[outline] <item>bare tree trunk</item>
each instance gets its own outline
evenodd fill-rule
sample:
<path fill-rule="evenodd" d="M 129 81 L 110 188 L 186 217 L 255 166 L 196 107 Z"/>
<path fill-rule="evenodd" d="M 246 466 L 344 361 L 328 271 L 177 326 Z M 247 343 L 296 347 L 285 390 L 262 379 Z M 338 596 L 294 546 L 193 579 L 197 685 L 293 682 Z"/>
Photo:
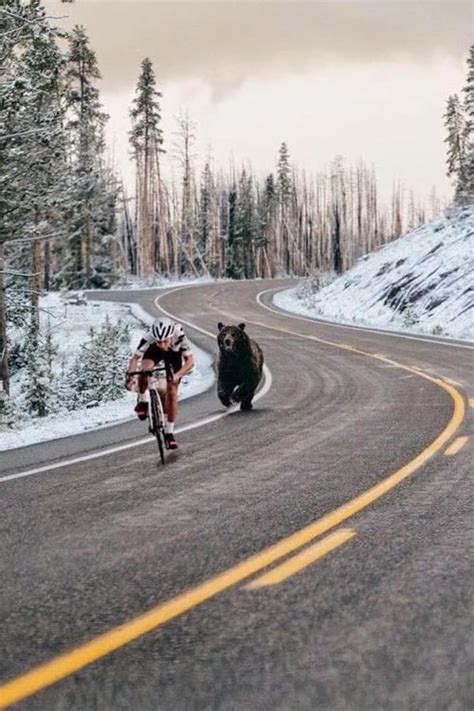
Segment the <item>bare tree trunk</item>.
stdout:
<path fill-rule="evenodd" d="M 50 290 L 51 268 L 51 255 L 50 240 L 46 240 L 44 244 L 44 257 L 43 286 L 46 292 Z"/>
<path fill-rule="evenodd" d="M 39 320 L 39 300 L 41 285 L 41 244 L 39 240 L 35 238 L 32 242 L 32 263 L 31 286 L 32 317 L 38 322 Z"/>
<path fill-rule="evenodd" d="M 157 192 L 158 232 L 157 257 L 157 262 L 160 270 L 164 270 L 168 275 L 170 272 L 170 263 L 167 236 L 167 231 L 166 216 L 164 206 L 164 191 L 161 178 L 161 172 L 158 147 L 156 145 L 155 150 L 156 182 L 157 188 Z"/>
<path fill-rule="evenodd" d="M 9 378 L 8 355 L 7 333 L 6 320 L 6 296 L 5 275 L 4 244 L 0 242 L 0 392 L 4 391 L 9 395 Z"/>
<path fill-rule="evenodd" d="M 83 281 L 86 288 L 90 287 L 91 277 L 91 230 L 90 207 L 88 201 L 85 206 L 86 213 L 85 220 L 85 229 L 82 235 L 82 240 L 81 244 L 82 252 L 82 262 L 84 270 Z"/>

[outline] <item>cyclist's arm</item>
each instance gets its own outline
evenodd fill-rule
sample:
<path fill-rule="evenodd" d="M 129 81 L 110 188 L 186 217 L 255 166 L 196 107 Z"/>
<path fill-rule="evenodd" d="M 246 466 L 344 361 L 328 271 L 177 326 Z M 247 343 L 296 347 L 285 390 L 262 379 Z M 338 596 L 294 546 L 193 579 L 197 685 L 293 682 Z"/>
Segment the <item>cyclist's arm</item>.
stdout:
<path fill-rule="evenodd" d="M 141 356 L 135 353 L 131 358 L 128 365 L 127 374 L 131 372 L 133 372 L 137 370 L 137 366 L 139 359 L 140 361 Z"/>
<path fill-rule="evenodd" d="M 194 364 L 194 360 L 193 356 L 191 352 L 187 352 L 187 353 L 183 355 L 183 363 L 181 367 L 174 375 L 173 379 L 176 383 L 193 368 Z"/>
<path fill-rule="evenodd" d="M 130 359 L 129 364 L 127 370 L 127 376 L 128 378 L 128 373 L 136 371 L 139 360 L 143 357 L 143 355 L 149 344 L 147 338 L 142 338 L 135 352 Z"/>

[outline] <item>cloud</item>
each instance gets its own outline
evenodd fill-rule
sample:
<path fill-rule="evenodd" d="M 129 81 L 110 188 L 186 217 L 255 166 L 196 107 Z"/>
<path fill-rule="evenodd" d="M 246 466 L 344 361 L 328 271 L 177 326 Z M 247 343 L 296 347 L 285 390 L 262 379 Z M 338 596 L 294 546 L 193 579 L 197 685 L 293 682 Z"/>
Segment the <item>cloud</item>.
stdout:
<path fill-rule="evenodd" d="M 334 0 L 316 2 L 256 0 L 216 1 L 125 1 L 89 0 L 66 5 L 53 0 L 45 3 L 50 14 L 66 18 L 57 23 L 63 25 L 84 24 L 96 51 L 104 78 L 103 87 L 109 90 L 122 90 L 136 82 L 141 60 L 148 55 L 153 61 L 159 82 L 197 80 L 208 83 L 216 100 L 235 90 L 246 80 L 313 71 L 319 66 L 389 62 L 427 62 L 442 55 L 462 61 L 467 54 L 471 38 L 472 10 L 470 2 L 448 0 L 444 2 L 411 0 L 344 1 Z"/>

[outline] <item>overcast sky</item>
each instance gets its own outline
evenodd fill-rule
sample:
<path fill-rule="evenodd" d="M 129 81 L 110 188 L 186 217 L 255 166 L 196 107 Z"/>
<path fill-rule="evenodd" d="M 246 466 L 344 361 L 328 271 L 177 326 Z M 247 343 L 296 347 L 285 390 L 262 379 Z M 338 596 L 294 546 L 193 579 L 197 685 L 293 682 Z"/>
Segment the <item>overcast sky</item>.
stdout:
<path fill-rule="evenodd" d="M 231 157 L 237 165 L 249 161 L 259 173 L 273 169 L 280 142 L 287 141 L 294 164 L 317 173 L 338 153 L 355 162 L 360 158 L 376 167 L 384 191 L 398 178 L 424 197 L 434 185 L 444 195 L 450 194 L 450 181 L 445 177 L 443 116 L 447 95 L 460 91 L 465 81 L 467 56 L 472 37 L 472 2 L 459 1 L 379 0 L 375 2 L 331 0 L 316 2 L 256 0 L 175 0 L 166 3 L 159 0 L 78 0 L 72 5 L 47 0 L 47 10 L 64 28 L 83 23 L 89 35 L 103 75 L 101 89 L 103 102 L 111 118 L 107 134 L 119 168 L 127 174 L 131 185 L 128 151 L 129 110 L 142 58 L 151 57 L 163 96 L 161 104 L 166 145 L 170 151 L 177 113 L 186 109 L 197 125 L 196 159 L 203 160 L 210 145 L 216 166 L 227 166 Z"/>

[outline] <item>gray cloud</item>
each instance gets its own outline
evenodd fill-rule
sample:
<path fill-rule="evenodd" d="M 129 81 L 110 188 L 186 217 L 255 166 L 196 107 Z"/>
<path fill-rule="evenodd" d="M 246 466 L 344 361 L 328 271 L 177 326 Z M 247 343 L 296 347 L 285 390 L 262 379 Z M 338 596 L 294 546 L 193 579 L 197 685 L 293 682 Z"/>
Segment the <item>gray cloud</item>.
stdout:
<path fill-rule="evenodd" d="M 466 56 L 472 37 L 472 5 L 462 0 L 431 1 L 407 0 L 348 1 L 330 0 L 318 2 L 246 0 L 207 2 L 189 0 L 181 2 L 78 0 L 72 5 L 49 0 L 45 3 L 50 14 L 64 18 L 57 23 L 69 27 L 77 23 L 85 25 L 97 54 L 104 79 L 103 88 L 114 91 L 126 89 L 135 83 L 140 61 L 147 55 L 153 60 L 159 82 L 199 79 L 209 83 L 216 97 L 231 91 L 246 79 L 304 72 L 321 64 L 379 63 L 383 61 L 411 61 L 426 62 L 437 56 L 446 56 L 458 59 Z"/>

